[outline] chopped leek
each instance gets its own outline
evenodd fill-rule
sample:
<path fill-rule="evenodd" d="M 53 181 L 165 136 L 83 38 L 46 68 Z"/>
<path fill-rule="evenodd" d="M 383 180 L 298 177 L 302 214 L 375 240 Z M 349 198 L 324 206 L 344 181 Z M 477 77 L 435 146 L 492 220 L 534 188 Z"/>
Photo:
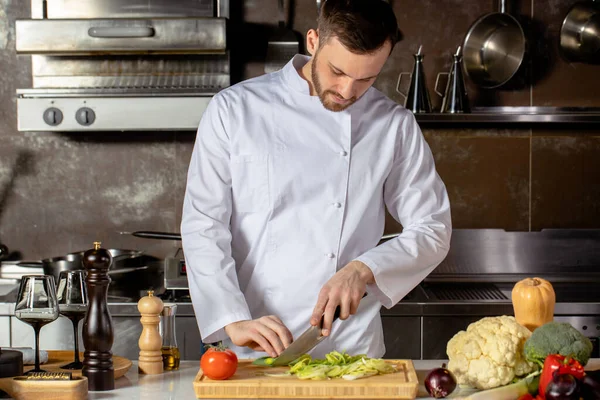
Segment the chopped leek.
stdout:
<path fill-rule="evenodd" d="M 308 379 L 314 380 L 338 378 L 342 378 L 348 380 L 353 380 L 379 374 L 387 374 L 396 372 L 396 368 L 382 359 L 372 359 L 363 354 L 351 356 L 344 352 L 333 351 L 325 356 L 325 359 L 313 359 L 308 355 L 303 355 L 291 364 L 289 373 L 303 380 Z"/>

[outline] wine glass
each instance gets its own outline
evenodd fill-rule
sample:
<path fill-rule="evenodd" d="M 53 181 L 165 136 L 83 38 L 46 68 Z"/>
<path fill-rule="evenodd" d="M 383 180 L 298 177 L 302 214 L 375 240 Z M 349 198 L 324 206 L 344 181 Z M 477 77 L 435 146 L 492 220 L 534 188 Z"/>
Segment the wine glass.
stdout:
<path fill-rule="evenodd" d="M 39 357 L 39 335 L 41 327 L 57 319 L 59 314 L 54 277 L 50 275 L 27 275 L 22 277 L 15 307 L 15 316 L 20 320 L 32 326 L 35 333 L 35 367 L 26 374 L 37 372 L 46 372 L 40 368 Z"/>
<path fill-rule="evenodd" d="M 64 271 L 60 272 L 57 292 L 57 296 L 60 314 L 70 319 L 73 325 L 74 347 L 74 361 L 68 364 L 62 366 L 59 368 L 73 370 L 82 369 L 83 365 L 79 358 L 78 333 L 78 325 L 80 320 L 84 317 L 88 307 L 88 302 L 87 289 L 85 283 L 85 270 L 73 270 L 71 271 Z"/>

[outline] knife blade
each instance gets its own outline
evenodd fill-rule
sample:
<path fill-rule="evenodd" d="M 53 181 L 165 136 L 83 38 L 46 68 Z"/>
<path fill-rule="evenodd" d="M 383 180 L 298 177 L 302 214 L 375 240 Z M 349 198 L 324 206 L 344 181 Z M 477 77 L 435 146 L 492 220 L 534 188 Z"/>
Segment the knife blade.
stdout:
<path fill-rule="evenodd" d="M 272 363 L 269 365 L 276 366 L 282 366 L 287 365 L 301 356 L 307 353 L 323 340 L 327 337 L 322 335 L 322 327 L 324 319 L 323 315 L 318 326 L 311 326 L 305 331 L 284 350 L 278 357 L 274 358 Z M 336 308 L 333 318 L 332 323 L 339 318 L 341 310 L 339 304 Z M 363 298 L 368 294 L 364 293 Z"/>
<path fill-rule="evenodd" d="M 319 343 L 327 337 L 321 334 L 321 326 L 311 326 L 294 341 L 277 357 L 273 359 L 272 366 L 280 366 L 287 365 L 312 349 Z"/>

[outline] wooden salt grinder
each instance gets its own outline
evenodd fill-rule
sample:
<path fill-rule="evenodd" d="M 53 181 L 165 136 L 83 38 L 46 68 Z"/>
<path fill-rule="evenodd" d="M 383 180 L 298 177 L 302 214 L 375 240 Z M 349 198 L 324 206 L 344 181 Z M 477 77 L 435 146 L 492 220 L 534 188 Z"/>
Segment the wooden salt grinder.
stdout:
<path fill-rule="evenodd" d="M 158 327 L 160 320 L 160 315 L 163 309 L 163 303 L 161 299 L 153 295 L 153 291 L 148 291 L 148 296 L 143 297 L 138 303 L 138 309 L 141 315 L 140 319 L 143 329 L 138 342 L 140 348 L 138 366 L 138 373 L 151 375 L 163 373 L 162 344 L 162 339 Z"/>
<path fill-rule="evenodd" d="M 114 337 L 112 321 L 107 305 L 107 299 L 108 287 L 111 281 L 108 272 L 112 262 L 112 256 L 108 250 L 101 248 L 101 242 L 94 242 L 94 248 L 86 251 L 83 257 L 83 264 L 87 272 L 86 281 L 89 303 L 88 310 L 84 319 L 82 337 L 85 348 L 82 375 L 88 377 L 88 390 L 94 391 L 114 390 L 114 373 L 111 349 Z"/>

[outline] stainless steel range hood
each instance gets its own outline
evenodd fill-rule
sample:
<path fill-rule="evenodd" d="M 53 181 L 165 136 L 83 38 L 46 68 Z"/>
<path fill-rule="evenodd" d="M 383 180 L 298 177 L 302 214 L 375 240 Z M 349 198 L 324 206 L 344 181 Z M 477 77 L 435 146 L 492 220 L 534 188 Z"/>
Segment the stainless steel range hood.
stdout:
<path fill-rule="evenodd" d="M 229 12 L 229 2 L 220 0 L 109 0 L 32 0 L 32 19 L 16 21 L 16 49 L 19 54 L 31 54 L 33 88 L 17 89 L 18 130 L 23 131 L 67 131 L 195 130 L 212 95 L 230 85 L 230 60 L 227 44 L 227 19 Z"/>

